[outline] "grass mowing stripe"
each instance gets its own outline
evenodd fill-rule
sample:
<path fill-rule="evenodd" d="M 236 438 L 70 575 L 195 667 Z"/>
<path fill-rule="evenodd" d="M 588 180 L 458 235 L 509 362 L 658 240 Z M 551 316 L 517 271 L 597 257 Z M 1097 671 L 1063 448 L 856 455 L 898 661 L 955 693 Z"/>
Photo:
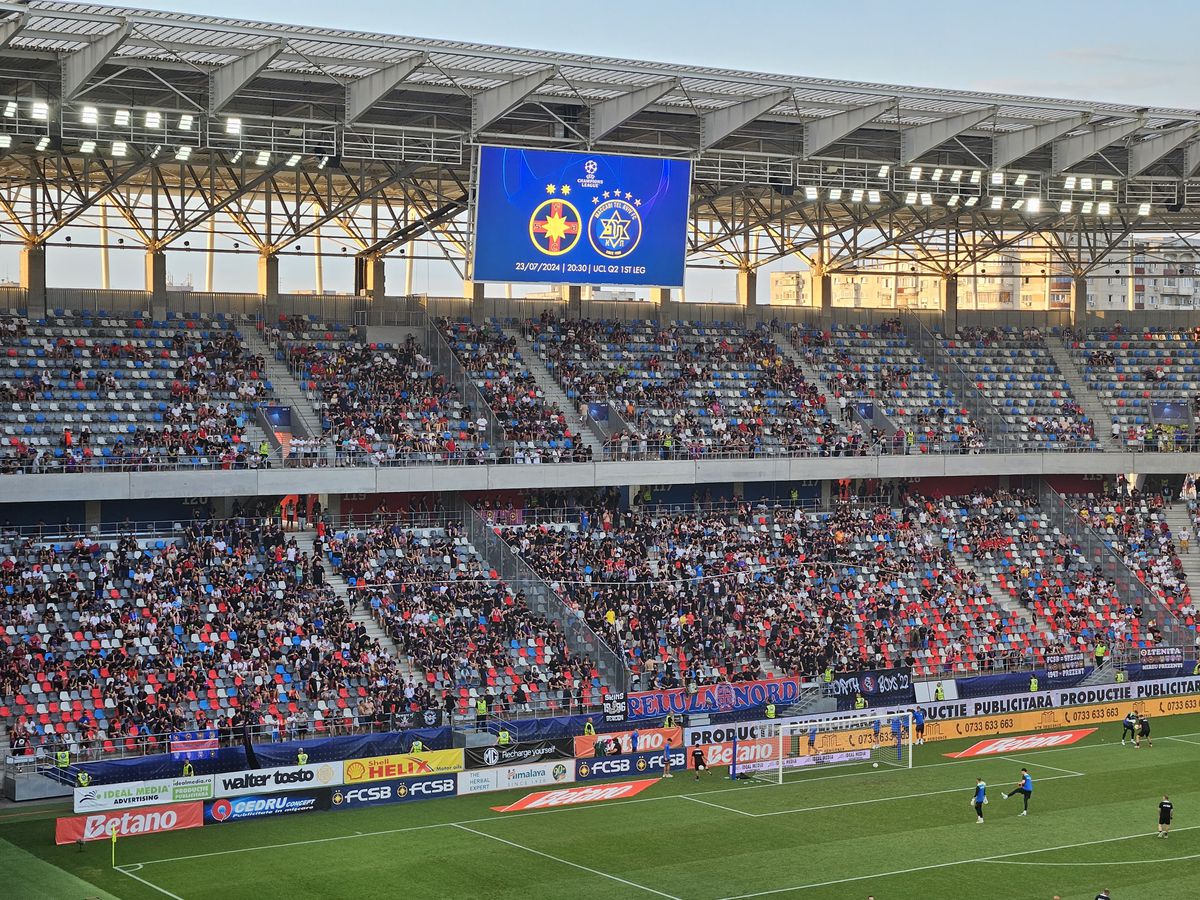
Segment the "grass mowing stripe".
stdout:
<path fill-rule="evenodd" d="M 610 880 L 671 900 L 682 900 L 677 897 L 605 872 L 560 858 L 524 845 L 458 824 L 453 827 L 509 846 Z"/>
<path fill-rule="evenodd" d="M 981 857 L 927 865 L 905 869 L 793 886 L 731 896 L 722 900 L 747 900 L 758 897 L 870 880 L 977 863 L 991 863 L 1016 857 L 1123 841 L 1152 836 L 1155 832 L 1141 832 L 1135 834 L 1045 848 L 1020 851 L 986 857 Z M 1177 829 L 1177 831 L 1188 831 L 1198 829 L 1200 825 Z"/>
<path fill-rule="evenodd" d="M 160 893 L 174 900 L 184 900 L 181 897 L 133 873 L 142 869 L 142 864 L 133 864 L 129 866 L 117 866 L 116 870 L 127 876 Z"/>

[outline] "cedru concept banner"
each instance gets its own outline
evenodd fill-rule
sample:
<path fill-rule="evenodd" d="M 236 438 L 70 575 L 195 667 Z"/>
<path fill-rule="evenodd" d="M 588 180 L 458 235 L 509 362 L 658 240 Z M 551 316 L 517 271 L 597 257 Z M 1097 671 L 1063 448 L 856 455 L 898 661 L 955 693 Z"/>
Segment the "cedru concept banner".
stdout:
<path fill-rule="evenodd" d="M 479 281 L 625 285 L 679 287 L 683 285 L 691 169 L 690 160 L 483 146 L 480 152 L 476 206 L 473 280 Z"/>

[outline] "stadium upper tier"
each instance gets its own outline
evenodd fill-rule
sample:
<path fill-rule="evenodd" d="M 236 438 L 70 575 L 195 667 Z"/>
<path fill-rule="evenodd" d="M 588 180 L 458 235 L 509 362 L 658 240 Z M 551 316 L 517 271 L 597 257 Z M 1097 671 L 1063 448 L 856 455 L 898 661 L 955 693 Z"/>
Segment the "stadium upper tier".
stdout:
<path fill-rule="evenodd" d="M 952 338 L 937 338 L 939 360 L 930 360 L 896 321 L 875 325 L 792 326 L 788 331 L 739 324 L 572 319 L 547 314 L 529 321 L 436 322 L 409 330 L 399 343 L 366 341 L 353 329 L 294 317 L 264 331 L 280 364 L 271 380 L 237 329 L 260 330 L 253 320 L 172 314 L 162 321 L 97 314 L 64 315 L 56 319 L 0 318 L 0 472 L 31 473 L 176 469 L 243 469 L 296 464 L 331 467 L 581 462 L 602 446 L 604 459 L 657 461 L 752 458 L 965 455 L 1002 451 L 1085 452 L 1119 447 L 1137 451 L 1193 450 L 1197 443 L 1192 409 L 1200 397 L 1200 346 L 1192 332 L 1042 334 L 1035 329 L 965 329 Z M 256 406 L 310 404 L 317 434 L 260 429 Z M 445 342 L 454 361 L 436 360 L 423 341 Z M 1106 420 L 1095 422 L 1083 409 L 1097 396 Z M 517 346 L 525 341 L 544 366 L 531 367 Z M 554 393 L 579 414 L 574 429 Z M 304 453 L 288 452 L 294 438 Z"/>

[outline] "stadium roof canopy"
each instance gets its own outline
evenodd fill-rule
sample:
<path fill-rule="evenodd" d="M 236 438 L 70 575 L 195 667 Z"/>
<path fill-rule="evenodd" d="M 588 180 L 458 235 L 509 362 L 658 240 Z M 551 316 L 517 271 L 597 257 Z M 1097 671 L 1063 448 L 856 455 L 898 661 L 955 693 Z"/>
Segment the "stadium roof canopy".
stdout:
<path fill-rule="evenodd" d="M 246 212 L 247 229 L 260 252 L 302 235 L 294 209 L 315 205 L 326 221 L 357 222 L 363 203 L 387 206 L 387 226 L 357 235 L 362 252 L 374 256 L 436 229 L 453 249 L 465 246 L 473 144 L 498 143 L 694 157 L 693 256 L 718 255 L 746 268 L 819 245 L 826 257 L 862 258 L 862 234 L 882 234 L 871 249 L 927 233 L 984 234 L 994 246 L 1003 232 L 1088 232 L 1104 247 L 1132 232 L 1186 232 L 1195 229 L 1200 203 L 1200 111 L 817 79 L 103 6 L 33 0 L 0 3 L 0 148 L 11 162 L 41 154 L 55 158 L 8 169 L 8 231 L 28 243 L 44 240 L 94 207 L 97 192 L 112 200 L 148 247 L 165 247 L 216 212 L 275 193 L 293 221 L 274 228 L 260 208 Z M 83 185 L 38 222 L 24 193 L 64 182 Z M 139 199 L 149 190 L 174 191 L 174 208 L 150 221 Z"/>

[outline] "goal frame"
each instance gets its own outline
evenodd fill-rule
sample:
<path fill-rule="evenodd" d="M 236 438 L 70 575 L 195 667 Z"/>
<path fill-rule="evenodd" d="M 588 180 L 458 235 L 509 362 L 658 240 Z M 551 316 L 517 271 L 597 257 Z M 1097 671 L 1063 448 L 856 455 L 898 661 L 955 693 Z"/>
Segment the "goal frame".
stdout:
<path fill-rule="evenodd" d="M 788 775 L 821 768 L 859 766 L 899 768 L 912 768 L 915 742 L 913 715 L 910 711 L 859 713 L 812 720 L 781 722 L 774 730 L 775 748 L 774 761 L 776 765 L 769 769 L 754 772 L 751 777 L 777 784 L 785 783 Z M 815 725 L 818 735 L 818 752 L 808 752 L 808 734 Z M 891 723 L 898 719 L 901 725 L 899 741 L 895 739 Z M 879 741 L 876 745 L 874 724 L 880 722 Z"/>

